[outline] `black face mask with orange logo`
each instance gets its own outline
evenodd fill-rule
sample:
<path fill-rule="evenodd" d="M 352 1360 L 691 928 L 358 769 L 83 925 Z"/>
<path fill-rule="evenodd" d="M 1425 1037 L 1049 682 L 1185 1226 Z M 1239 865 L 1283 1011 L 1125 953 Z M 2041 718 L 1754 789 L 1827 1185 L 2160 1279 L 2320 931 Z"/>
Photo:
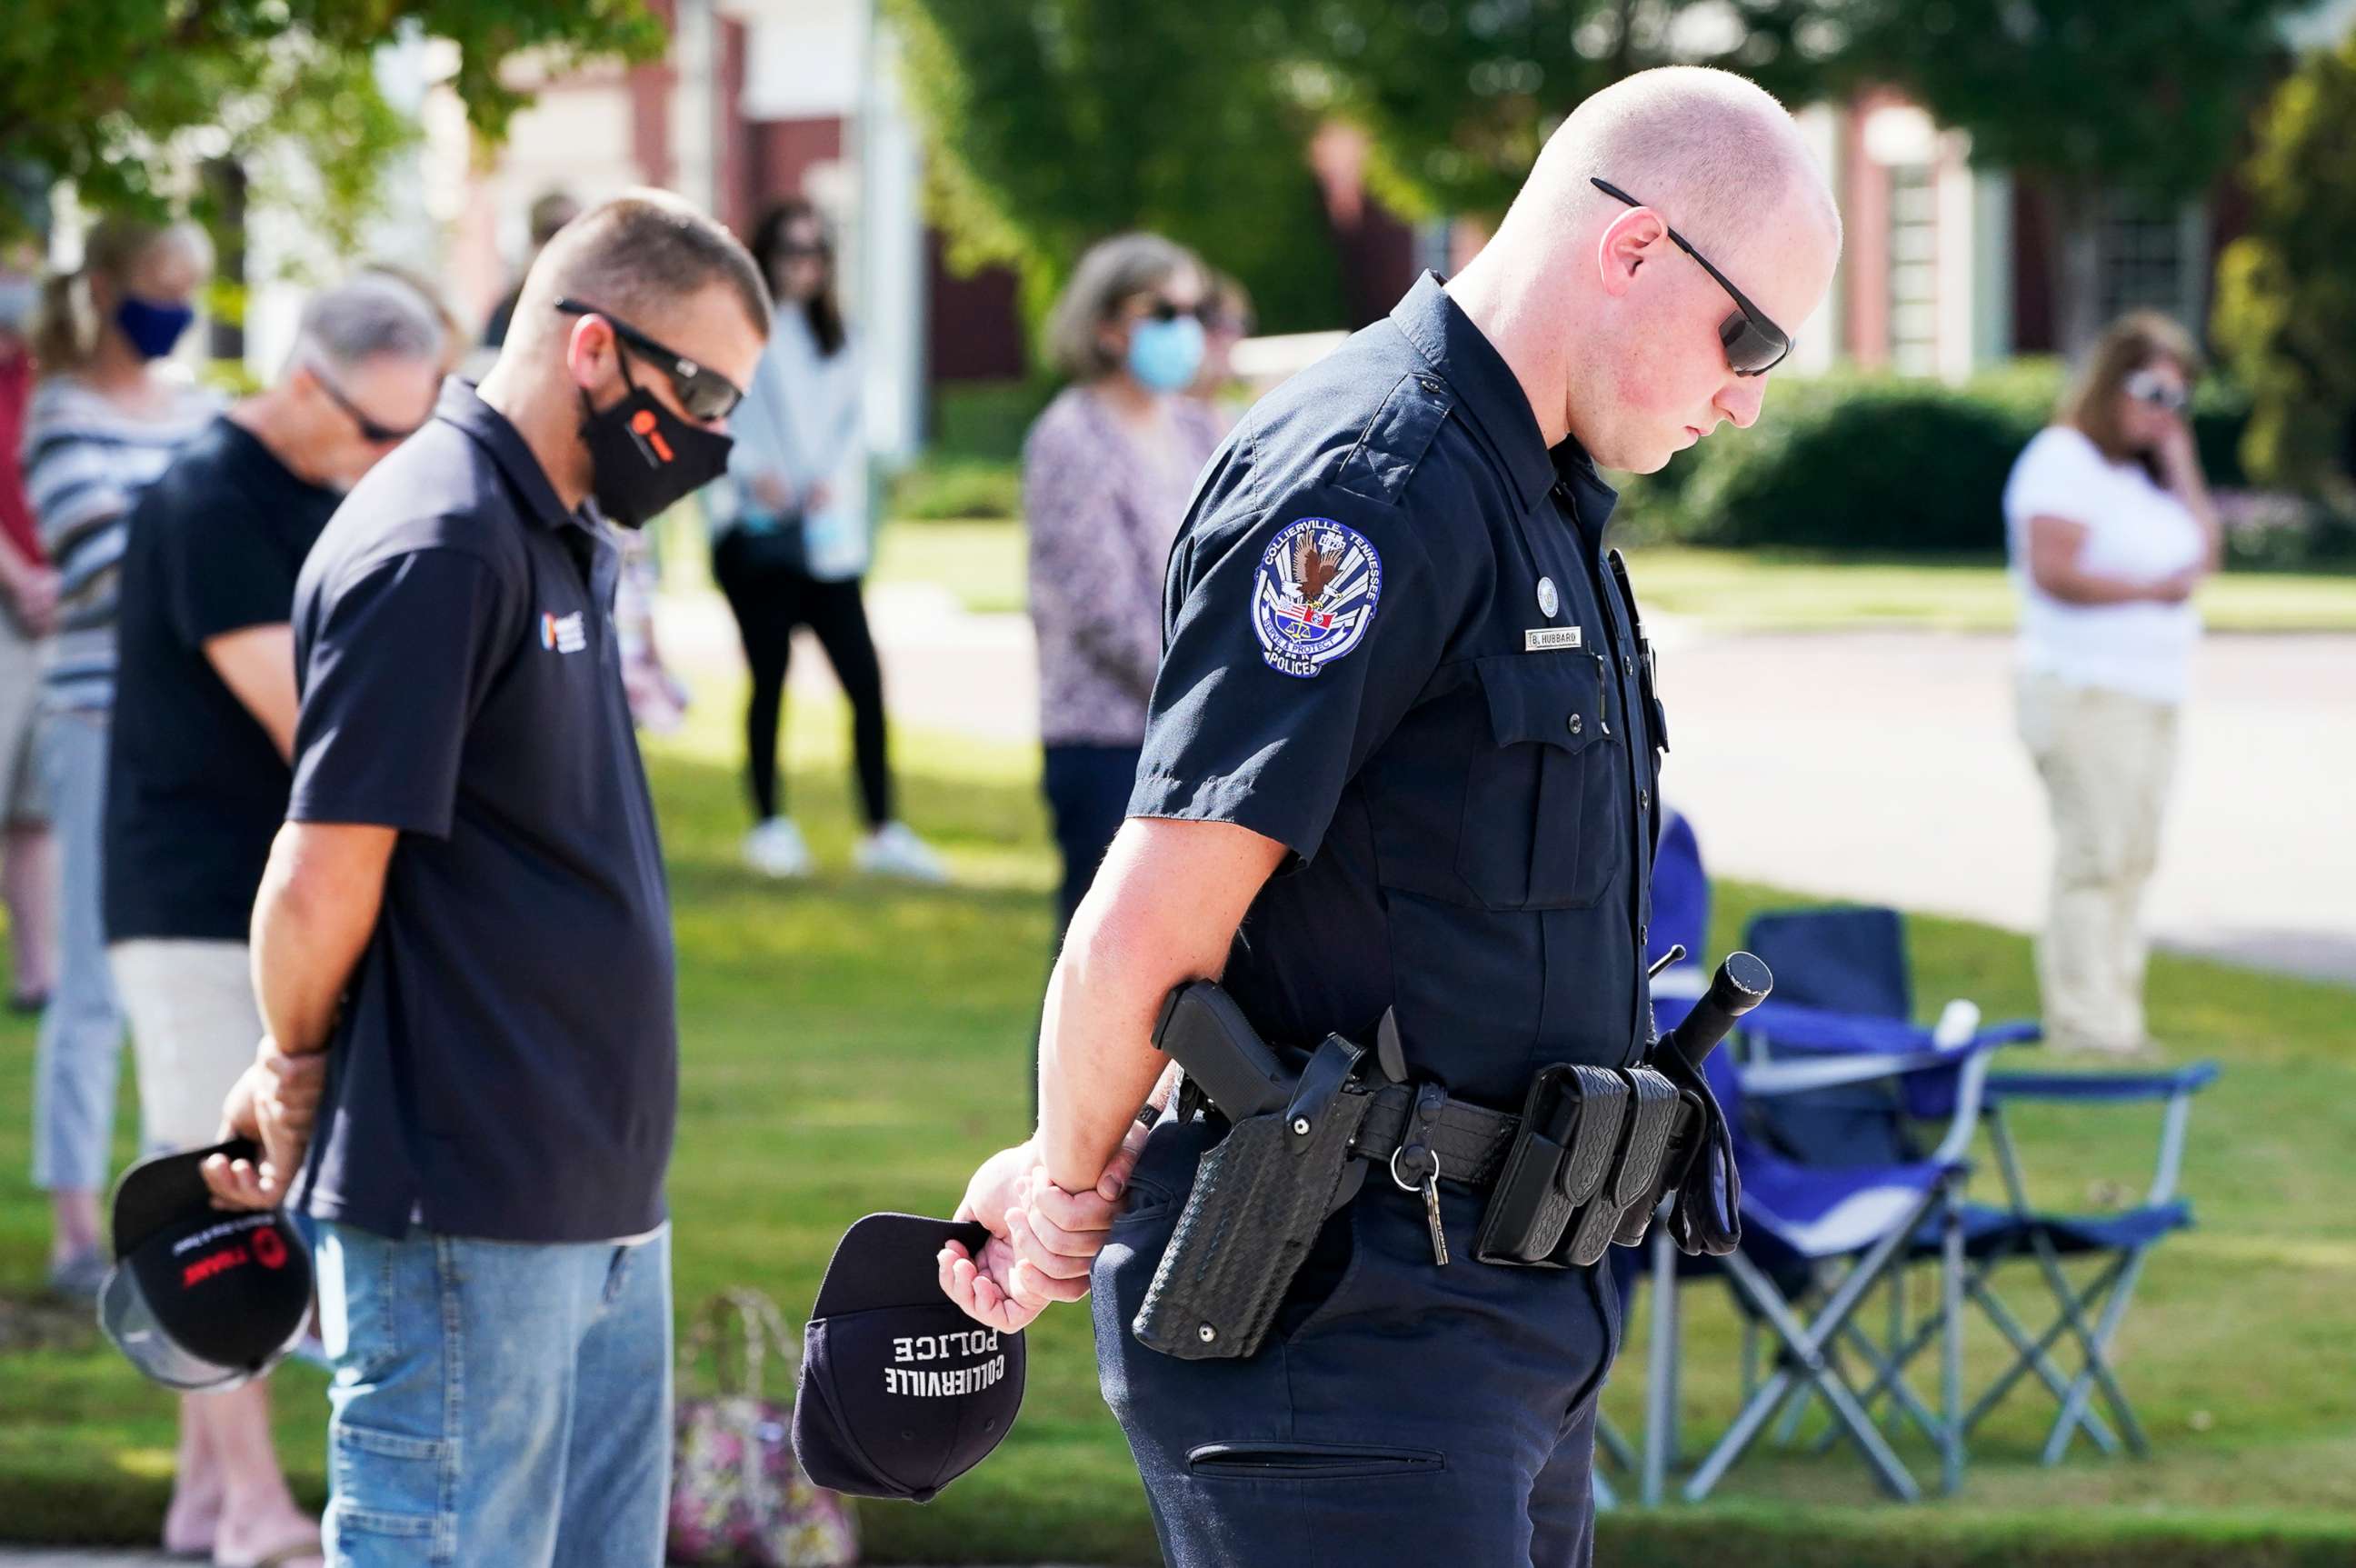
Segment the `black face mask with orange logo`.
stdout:
<path fill-rule="evenodd" d="M 616 358 L 627 392 L 603 411 L 594 407 L 585 390 L 580 392 L 584 413 L 581 433 L 593 461 L 593 494 L 603 515 L 625 528 L 638 529 L 680 499 L 723 475 L 734 439 L 684 420 L 668 409 L 631 378 L 626 360 Z"/>

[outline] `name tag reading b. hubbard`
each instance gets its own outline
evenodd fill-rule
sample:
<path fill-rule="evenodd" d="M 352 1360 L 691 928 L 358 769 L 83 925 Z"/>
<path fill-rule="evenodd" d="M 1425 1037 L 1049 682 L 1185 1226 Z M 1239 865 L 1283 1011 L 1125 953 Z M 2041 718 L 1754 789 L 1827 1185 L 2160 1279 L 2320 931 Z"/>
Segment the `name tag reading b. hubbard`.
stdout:
<path fill-rule="evenodd" d="M 1582 628 L 1575 627 L 1528 628 L 1525 634 L 1525 651 L 1537 651 L 1580 649 L 1582 645 Z"/>

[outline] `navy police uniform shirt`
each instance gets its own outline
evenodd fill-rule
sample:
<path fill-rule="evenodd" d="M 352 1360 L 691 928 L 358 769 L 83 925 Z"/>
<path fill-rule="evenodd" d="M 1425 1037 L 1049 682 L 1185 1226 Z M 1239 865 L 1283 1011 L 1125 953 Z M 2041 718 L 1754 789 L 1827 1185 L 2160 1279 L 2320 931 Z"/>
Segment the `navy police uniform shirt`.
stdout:
<path fill-rule="evenodd" d="M 1164 650 L 1130 815 L 1232 822 L 1282 843 L 1292 853 L 1251 907 L 1231 950 L 1223 983 L 1269 1038 L 1310 1045 L 1330 1031 L 1364 1040 L 1394 1005 L 1411 1069 L 1465 1099 L 1516 1109 L 1533 1070 L 1550 1062 L 1624 1065 L 1641 1053 L 1652 1018 L 1643 966 L 1664 725 L 1635 608 L 1603 529 L 1616 498 L 1575 441 L 1547 450 L 1523 391 L 1495 349 L 1428 274 L 1389 316 L 1258 403 L 1206 469 L 1168 570 Z"/>
<path fill-rule="evenodd" d="M 395 1237 L 416 1222 L 432 1231 L 526 1242 L 592 1241 L 635 1236 L 660 1226 L 676 1100 L 673 950 L 656 823 L 626 703 L 610 612 L 619 564 L 616 546 L 588 514 L 568 513 L 520 435 L 466 384 L 451 380 L 428 426 L 376 466 L 338 510 L 303 568 L 293 616 L 302 700 L 290 817 L 299 822 L 377 824 L 400 830 L 378 924 L 352 983 L 333 1039 L 328 1094 L 296 1201 L 314 1214 Z"/>

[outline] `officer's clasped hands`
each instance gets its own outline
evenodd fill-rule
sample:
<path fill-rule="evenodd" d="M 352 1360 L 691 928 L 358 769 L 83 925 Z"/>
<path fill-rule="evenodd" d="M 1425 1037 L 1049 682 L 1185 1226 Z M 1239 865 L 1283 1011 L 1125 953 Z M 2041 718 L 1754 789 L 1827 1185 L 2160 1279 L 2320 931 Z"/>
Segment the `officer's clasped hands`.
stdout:
<path fill-rule="evenodd" d="M 1055 1301 L 1076 1301 L 1087 1295 L 1089 1266 L 1105 1241 L 1148 1129 L 1134 1126 L 1100 1175 L 1095 1188 L 1074 1195 L 1052 1181 L 1033 1141 L 995 1154 L 975 1173 L 955 1218 L 980 1221 L 991 1235 L 977 1258 L 953 1240 L 938 1253 L 941 1288 L 969 1317 L 1003 1332 L 1019 1332 Z"/>

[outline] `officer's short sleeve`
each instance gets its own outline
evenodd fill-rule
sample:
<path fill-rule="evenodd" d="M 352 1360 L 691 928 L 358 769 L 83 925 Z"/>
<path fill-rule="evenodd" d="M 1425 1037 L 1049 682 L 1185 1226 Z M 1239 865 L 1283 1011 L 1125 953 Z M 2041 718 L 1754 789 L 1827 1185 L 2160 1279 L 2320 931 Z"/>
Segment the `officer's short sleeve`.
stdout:
<path fill-rule="evenodd" d="M 303 685 L 289 820 L 301 822 L 374 824 L 444 838 L 451 829 L 467 729 L 487 682 L 507 619 L 498 574 L 490 564 L 465 551 L 434 547 L 397 555 L 366 567 L 315 607 L 303 653 Z"/>
<path fill-rule="evenodd" d="M 1215 514 L 1195 522 L 1171 560 L 1166 647 L 1154 690 L 1130 816 L 1233 822 L 1281 843 L 1305 862 L 1315 854 L 1347 783 L 1392 731 L 1431 678 L 1455 618 L 1453 603 L 1410 519 L 1394 508 L 1342 492 L 1312 488 L 1228 521 Z"/>

